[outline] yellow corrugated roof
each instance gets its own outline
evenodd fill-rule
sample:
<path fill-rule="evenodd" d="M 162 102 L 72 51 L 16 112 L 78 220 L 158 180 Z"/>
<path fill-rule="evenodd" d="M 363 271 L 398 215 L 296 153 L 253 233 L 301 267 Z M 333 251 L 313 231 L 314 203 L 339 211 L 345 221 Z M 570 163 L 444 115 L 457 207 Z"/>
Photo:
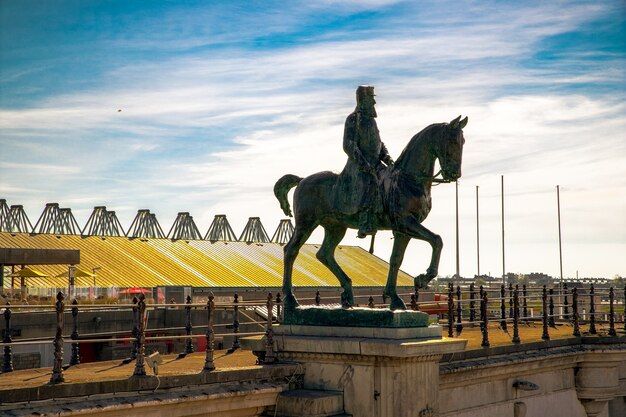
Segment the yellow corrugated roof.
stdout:
<path fill-rule="evenodd" d="M 174 241 L 167 239 L 131 239 L 124 237 L 84 237 L 73 235 L 55 235 L 0 232 L 0 247 L 19 248 L 80 249 L 81 262 L 77 267 L 86 271 L 98 266 L 102 268 L 96 272 L 98 286 L 137 287 L 175 286 L 211 287 L 278 287 L 282 285 L 283 258 L 283 245 L 271 243 L 220 242 L 212 243 L 204 240 Z M 336 252 L 337 261 L 352 280 L 354 286 L 383 286 L 387 280 L 388 264 L 359 247 L 339 246 Z M 315 258 L 319 245 L 308 244 L 303 246 L 294 266 L 293 281 L 295 286 L 339 286 L 338 282 L 334 275 Z M 67 265 L 38 265 L 37 269 L 51 277 L 43 278 L 26 278 L 26 285 L 36 287 L 62 287 L 67 284 L 67 277 L 58 278 L 54 277 L 67 270 Z M 413 283 L 412 277 L 401 271 L 398 276 L 398 285 L 410 287 Z M 76 277 L 76 286 L 87 287 L 93 284 L 93 277 Z M 10 285 L 11 279 L 5 276 L 5 288 Z"/>

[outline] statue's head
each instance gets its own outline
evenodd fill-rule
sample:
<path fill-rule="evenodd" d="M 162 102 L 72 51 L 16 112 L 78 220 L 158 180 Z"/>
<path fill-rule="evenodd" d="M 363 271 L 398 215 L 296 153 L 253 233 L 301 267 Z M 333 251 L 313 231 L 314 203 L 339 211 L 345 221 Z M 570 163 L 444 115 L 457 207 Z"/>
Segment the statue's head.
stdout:
<path fill-rule="evenodd" d="M 449 123 L 444 125 L 444 129 L 437 153 L 442 171 L 443 178 L 447 180 L 454 181 L 461 177 L 461 170 L 463 146 L 465 141 L 462 130 L 466 125 L 468 121 L 468 116 L 461 120 L 461 115 Z"/>
<path fill-rule="evenodd" d="M 374 105 L 376 104 L 374 90 L 373 86 L 362 85 L 357 88 L 356 92 L 357 110 L 368 115 L 372 117 L 377 117 L 376 111 Z"/>

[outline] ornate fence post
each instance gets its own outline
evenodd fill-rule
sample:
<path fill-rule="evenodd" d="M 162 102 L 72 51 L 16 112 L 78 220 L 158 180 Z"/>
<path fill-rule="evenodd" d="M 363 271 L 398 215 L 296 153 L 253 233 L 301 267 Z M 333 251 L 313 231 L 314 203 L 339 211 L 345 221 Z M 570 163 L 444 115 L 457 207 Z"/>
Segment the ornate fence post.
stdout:
<path fill-rule="evenodd" d="M 453 337 L 454 313 L 453 287 L 453 283 L 449 283 L 448 292 L 448 328 L 448 337 Z"/>
<path fill-rule="evenodd" d="M 240 348 L 239 337 L 238 339 L 239 327 L 240 323 L 239 322 L 239 296 L 235 292 L 233 303 L 234 304 L 233 311 L 233 341 L 232 346 L 229 350 L 231 353 Z"/>
<path fill-rule="evenodd" d="M 575 286 L 572 290 L 572 298 L 573 302 L 572 306 L 573 314 L 573 334 L 576 338 L 581 336 L 579 325 L 578 302 L 578 292 L 576 287 Z"/>
<path fill-rule="evenodd" d="M 65 380 L 62 373 L 63 359 L 63 334 L 64 312 L 64 294 L 59 291 L 56 297 L 57 301 L 55 305 L 56 315 L 56 332 L 53 344 L 54 346 L 54 360 L 52 374 L 50 381 L 51 384 L 61 383 Z"/>
<path fill-rule="evenodd" d="M 519 335 L 519 291 L 517 285 L 514 290 L 513 297 L 514 304 L 513 305 L 513 332 L 512 343 L 517 344 L 521 342 Z"/>
<path fill-rule="evenodd" d="M 626 331 L 626 284 L 624 288 L 623 308 L 623 312 L 624 328 L 625 333 Z"/>
<path fill-rule="evenodd" d="M 414 292 L 416 307 L 415 309 L 416 311 L 420 311 L 419 302 L 419 289 L 417 288 L 416 287 Z"/>
<path fill-rule="evenodd" d="M 77 317 L 78 315 L 78 306 L 77 308 L 78 303 L 75 298 L 72 302 L 72 307 L 71 312 L 73 320 L 73 330 L 71 335 L 71 339 L 76 342 L 72 343 L 71 354 L 70 365 L 76 365 L 80 364 L 79 346 L 78 339 L 79 338 L 78 331 Z"/>
<path fill-rule="evenodd" d="M 3 339 L 3 343 L 7 344 L 12 343 L 11 328 L 11 317 L 12 313 L 10 307 L 10 302 L 7 302 L 5 310 L 3 314 L 5 321 L 5 330 Z M 11 372 L 14 370 L 12 360 L 12 347 L 9 345 L 4 345 L 4 351 L 3 360 L 2 373 Z"/>
<path fill-rule="evenodd" d="M 549 316 L 548 318 L 549 322 L 549 326 L 553 328 L 556 328 L 554 317 L 554 293 L 553 288 L 549 288 Z"/>
<path fill-rule="evenodd" d="M 506 303 L 505 305 L 506 292 L 505 285 L 501 283 L 500 295 L 501 301 L 500 305 L 501 313 L 501 318 L 500 327 L 505 331 L 507 330 L 506 315 Z"/>
<path fill-rule="evenodd" d="M 597 332 L 595 324 L 595 293 L 593 284 L 591 284 L 590 287 L 590 310 L 589 314 L 590 316 L 589 325 L 590 325 L 589 329 L 589 333 L 592 334 L 597 334 Z"/>
<path fill-rule="evenodd" d="M 133 342 L 132 343 L 130 359 L 133 360 L 137 358 L 138 344 L 139 325 L 138 324 L 138 310 L 137 306 L 138 300 L 136 296 L 132 300 L 133 305 L 132 310 L 132 314 L 133 326 L 131 334 L 133 338 Z"/>
<path fill-rule="evenodd" d="M 615 323 L 614 301 L 614 291 L 613 287 L 610 287 L 609 292 L 610 307 L 609 316 L 609 328 L 608 335 L 611 336 L 616 336 Z"/>
<path fill-rule="evenodd" d="M 548 319 L 547 314 L 548 316 L 547 305 L 547 292 L 546 285 L 544 285 L 542 291 L 542 326 L 543 330 L 542 335 L 542 340 L 550 340 L 550 337 L 548 331 Z"/>
<path fill-rule="evenodd" d="M 483 285 L 480 285 L 479 290 L 479 296 L 481 304 L 479 315 L 480 315 L 480 319 L 481 325 L 480 323 L 481 329 L 482 329 L 484 317 L 483 312 L 482 303 L 483 297 L 485 293 Z"/>
<path fill-rule="evenodd" d="M 266 336 L 266 352 L 264 360 L 264 364 L 271 364 L 276 362 L 276 359 L 274 355 L 273 344 L 273 303 L 272 294 L 269 292 L 267 300 L 267 307 L 268 313 L 266 331 L 265 338 Z"/>
<path fill-rule="evenodd" d="M 275 300 L 277 311 L 277 321 L 281 321 L 281 317 L 282 317 L 281 313 L 282 301 L 280 292 L 278 292 L 276 296 L 276 300 Z"/>
<path fill-rule="evenodd" d="M 416 301 L 415 294 L 411 294 L 411 300 L 410 304 L 411 310 L 416 311 L 417 309 L 417 305 Z"/>
<path fill-rule="evenodd" d="M 213 356 L 214 352 L 214 328 L 213 324 L 214 318 L 214 311 L 215 307 L 214 300 L 214 294 L 211 292 L 209 292 L 207 303 L 207 323 L 206 342 L 206 346 L 205 363 L 203 368 L 203 372 L 209 372 L 215 369 L 215 365 Z"/>
<path fill-rule="evenodd" d="M 488 307 L 487 309 L 488 301 L 488 296 L 486 291 L 482 293 L 481 304 L 481 313 L 482 321 L 481 325 L 482 331 L 482 338 L 481 347 L 489 347 L 490 345 L 488 334 Z"/>
<path fill-rule="evenodd" d="M 509 286 L 509 318 L 512 318 L 514 314 L 513 311 L 514 306 L 512 305 L 514 304 L 513 299 L 513 285 L 510 281 Z"/>
<path fill-rule="evenodd" d="M 383 291 L 382 298 L 382 304 L 386 304 L 387 302 L 387 296 Z"/>
<path fill-rule="evenodd" d="M 564 297 L 563 304 L 564 314 L 564 318 L 566 321 L 569 320 L 569 311 L 568 294 L 568 290 L 567 283 L 564 283 L 563 288 L 563 293 Z"/>
<path fill-rule="evenodd" d="M 375 307 L 374 300 L 373 296 L 370 296 L 368 302 L 368 306 L 369 308 L 373 308 Z"/>
<path fill-rule="evenodd" d="M 475 309 L 475 288 L 474 283 L 471 283 L 469 288 L 470 294 L 469 293 L 470 298 L 469 309 L 469 320 L 471 324 L 472 328 L 474 326 L 474 322 L 476 318 Z"/>
<path fill-rule="evenodd" d="M 318 291 L 316 291 L 315 301 L 315 305 L 318 306 L 321 304 L 321 299 L 320 292 Z"/>
<path fill-rule="evenodd" d="M 457 297 L 457 319 L 456 332 L 457 336 L 461 334 L 463 329 L 462 318 L 462 305 L 461 300 L 462 298 L 460 285 L 457 285 L 456 295 Z"/>
<path fill-rule="evenodd" d="M 133 375 L 136 376 L 142 376 L 146 375 L 144 359 L 145 353 L 145 313 L 146 309 L 145 302 L 145 296 L 141 294 L 137 305 L 138 311 L 138 324 L 137 347 L 136 363 Z"/>
<path fill-rule="evenodd" d="M 528 324 L 529 321 L 528 316 L 527 297 L 527 289 L 526 284 L 523 284 L 522 290 L 523 300 L 522 305 L 523 303 L 523 317 L 526 324 Z"/>
<path fill-rule="evenodd" d="M 187 306 L 185 307 L 186 311 L 186 324 L 185 328 L 187 337 L 185 341 L 185 348 L 184 353 L 187 354 L 193 353 L 193 339 L 191 338 L 193 326 L 191 320 L 191 308 L 192 298 L 188 294 L 186 301 Z"/>

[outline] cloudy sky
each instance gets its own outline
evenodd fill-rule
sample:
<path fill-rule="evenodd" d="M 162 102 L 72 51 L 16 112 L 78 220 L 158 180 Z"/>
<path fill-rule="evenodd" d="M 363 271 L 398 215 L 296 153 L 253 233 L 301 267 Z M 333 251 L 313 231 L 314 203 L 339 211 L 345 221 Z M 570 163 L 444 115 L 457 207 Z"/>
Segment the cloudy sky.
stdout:
<path fill-rule="evenodd" d="M 178 212 L 189 211 L 204 235 L 215 214 L 225 214 L 238 235 L 250 216 L 260 216 L 270 236 L 283 216 L 271 190 L 276 180 L 286 172 L 304 176 L 323 170 L 341 171 L 346 159 L 342 149 L 343 122 L 354 107 L 354 89 L 361 84 L 376 85 L 379 130 L 393 158 L 397 158 L 411 136 L 429 124 L 468 115 L 462 177 L 459 183 L 461 274 L 471 277 L 477 270 L 475 186 L 479 186 L 481 273 L 502 274 L 500 198 L 501 174 L 505 180 L 506 272 L 542 272 L 559 276 L 556 184 L 561 186 L 564 276 L 609 276 L 626 274 L 626 11 L 624 1 L 314 1 L 150 1 L 10 0 L 0 2 L 0 195 L 9 205 L 22 204 L 34 224 L 48 201 L 71 208 L 80 226 L 85 224 L 94 206 L 106 205 L 127 229 L 139 208 L 153 211 L 167 233 Z M 433 189 L 433 210 L 424 225 L 444 238 L 440 275 L 455 273 L 454 184 L 445 184 Z M 425 242 L 412 241 L 402 269 L 419 274 L 429 265 L 430 249 Z M 390 232 L 379 232 L 375 254 L 387 259 L 392 244 Z M 369 246 L 369 241 L 359 241 L 351 231 L 342 243 Z M 321 242 L 322 234 L 318 230 L 309 242 Z"/>

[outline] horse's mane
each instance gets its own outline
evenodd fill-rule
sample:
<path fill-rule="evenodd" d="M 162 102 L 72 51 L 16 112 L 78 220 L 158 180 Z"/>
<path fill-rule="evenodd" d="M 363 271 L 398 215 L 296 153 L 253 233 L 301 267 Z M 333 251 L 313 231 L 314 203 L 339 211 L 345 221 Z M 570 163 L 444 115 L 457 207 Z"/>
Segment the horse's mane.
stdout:
<path fill-rule="evenodd" d="M 399 167 L 403 165 L 403 161 L 412 153 L 415 147 L 422 144 L 423 141 L 427 141 L 432 140 L 434 135 L 440 132 L 440 128 L 444 126 L 448 125 L 448 123 L 436 123 L 428 126 L 413 136 L 400 155 L 397 159 L 395 165 Z"/>

